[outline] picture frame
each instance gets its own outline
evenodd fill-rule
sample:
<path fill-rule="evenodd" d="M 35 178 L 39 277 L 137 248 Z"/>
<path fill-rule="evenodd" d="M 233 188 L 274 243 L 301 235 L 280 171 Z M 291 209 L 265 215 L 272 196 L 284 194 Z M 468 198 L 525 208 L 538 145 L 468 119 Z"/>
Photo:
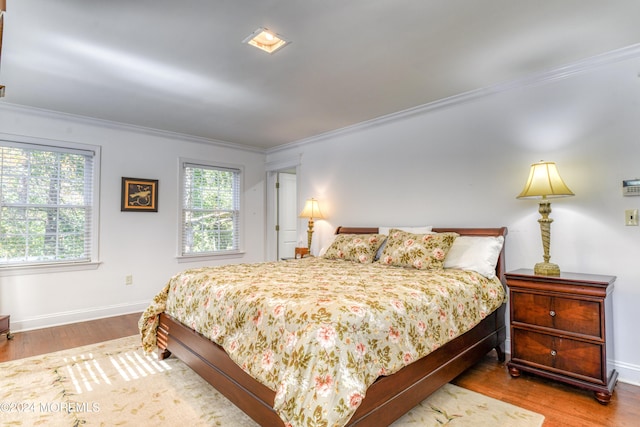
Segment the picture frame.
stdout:
<path fill-rule="evenodd" d="M 144 212 L 158 212 L 158 180 L 126 177 L 122 177 L 121 207 L 121 211 Z"/>

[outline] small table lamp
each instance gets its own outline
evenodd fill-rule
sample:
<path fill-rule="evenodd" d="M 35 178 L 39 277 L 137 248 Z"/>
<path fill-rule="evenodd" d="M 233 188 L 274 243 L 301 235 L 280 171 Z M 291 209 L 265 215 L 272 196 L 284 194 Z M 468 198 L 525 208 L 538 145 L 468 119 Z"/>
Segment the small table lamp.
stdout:
<path fill-rule="evenodd" d="M 549 162 L 541 161 L 531 165 L 530 174 L 523 190 L 516 198 L 540 198 L 539 205 L 539 212 L 542 216 L 538 221 L 540 225 L 544 254 L 544 262 L 537 263 L 534 268 L 534 273 L 538 275 L 556 276 L 560 276 L 560 270 L 558 265 L 549 262 L 550 258 L 549 252 L 550 240 L 550 226 L 553 221 L 549 216 L 551 210 L 549 198 L 573 196 L 574 194 L 566 185 L 561 178 L 554 162 Z"/>
<path fill-rule="evenodd" d="M 308 236 L 308 249 L 310 253 L 311 248 L 312 236 L 313 232 L 314 218 L 318 219 L 322 219 L 324 218 L 319 208 L 317 200 L 313 198 L 306 201 L 303 211 L 299 215 L 300 218 L 309 218 L 308 223 L 308 228 L 307 232 Z"/>

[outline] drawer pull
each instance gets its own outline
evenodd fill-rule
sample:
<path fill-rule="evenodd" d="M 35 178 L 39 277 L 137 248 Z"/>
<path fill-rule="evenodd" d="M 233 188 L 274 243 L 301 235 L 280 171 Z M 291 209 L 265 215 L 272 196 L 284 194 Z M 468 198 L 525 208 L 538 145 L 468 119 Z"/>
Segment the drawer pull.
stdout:
<path fill-rule="evenodd" d="M 556 312 L 553 310 L 552 309 L 549 313 L 551 317 L 555 317 L 556 316 Z"/>
<path fill-rule="evenodd" d="M 551 353 L 550 353 L 552 357 L 554 357 L 558 354 L 557 353 L 555 350 L 551 350 Z"/>

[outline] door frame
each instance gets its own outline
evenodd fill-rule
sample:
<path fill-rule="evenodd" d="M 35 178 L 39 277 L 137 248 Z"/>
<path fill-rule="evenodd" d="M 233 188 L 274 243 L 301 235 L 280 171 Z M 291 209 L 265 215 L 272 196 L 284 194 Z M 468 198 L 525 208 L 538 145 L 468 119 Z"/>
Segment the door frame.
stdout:
<path fill-rule="evenodd" d="M 268 262 L 277 260 L 277 250 L 278 240 L 275 228 L 277 221 L 277 195 L 275 187 L 278 173 L 291 170 L 295 170 L 296 180 L 296 205 L 299 200 L 300 167 L 301 161 L 301 157 L 297 157 L 273 162 L 268 162 L 265 164 L 266 176 L 266 193 L 265 240 L 266 244 L 265 251 L 265 258 Z"/>

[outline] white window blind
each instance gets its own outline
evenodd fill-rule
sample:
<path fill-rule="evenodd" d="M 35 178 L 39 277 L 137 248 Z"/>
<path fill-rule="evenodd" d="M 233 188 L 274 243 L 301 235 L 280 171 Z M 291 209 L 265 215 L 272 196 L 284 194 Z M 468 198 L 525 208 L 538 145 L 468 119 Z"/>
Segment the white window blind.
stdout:
<path fill-rule="evenodd" d="M 92 261 L 93 239 L 94 161 L 95 153 L 90 150 L 48 146 L 0 140 L 0 267 L 54 263 L 85 262 Z"/>
<path fill-rule="evenodd" d="M 190 255 L 219 254 L 235 252 L 240 250 L 239 244 L 241 169 L 185 162 L 183 164 L 181 255 L 186 256 Z"/>

